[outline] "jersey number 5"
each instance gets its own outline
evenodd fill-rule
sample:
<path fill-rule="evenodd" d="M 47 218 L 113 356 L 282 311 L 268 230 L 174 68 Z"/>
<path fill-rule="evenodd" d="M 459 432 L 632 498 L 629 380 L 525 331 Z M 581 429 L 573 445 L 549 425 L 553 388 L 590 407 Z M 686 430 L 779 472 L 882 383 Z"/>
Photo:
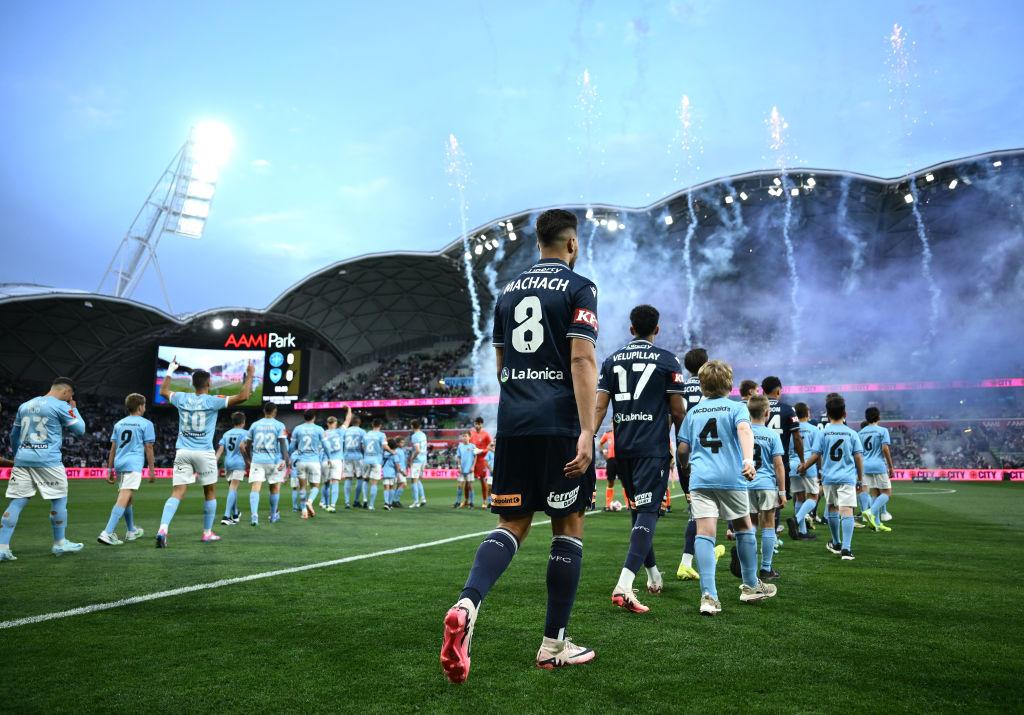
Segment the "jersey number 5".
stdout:
<path fill-rule="evenodd" d="M 540 348 L 544 340 L 544 329 L 541 321 L 542 313 L 541 302 L 538 296 L 526 296 L 514 308 L 513 317 L 517 325 L 512 332 L 512 345 L 517 352 L 524 353 L 534 353 Z"/>

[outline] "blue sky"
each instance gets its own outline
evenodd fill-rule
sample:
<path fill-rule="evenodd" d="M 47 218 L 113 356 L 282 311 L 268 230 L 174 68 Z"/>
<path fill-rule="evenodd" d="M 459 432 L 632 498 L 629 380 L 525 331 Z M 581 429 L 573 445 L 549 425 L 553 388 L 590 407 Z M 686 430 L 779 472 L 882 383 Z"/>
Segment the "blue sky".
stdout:
<path fill-rule="evenodd" d="M 1024 145 L 1024 75 L 1019 48 L 1024 27 L 1024 3 L 1012 2 L 594 2 L 301 3 L 217 2 L 133 3 L 23 3 L 7 7 L 0 31 L 0 92 L 5 149 L 0 156 L 0 209 L 5 217 L 0 279 L 93 290 L 137 208 L 193 123 L 211 117 L 231 126 L 238 144 L 221 180 L 206 234 L 200 242 L 166 236 L 159 254 L 176 313 L 227 305 L 264 306 L 289 286 L 329 262 L 371 251 L 439 248 L 458 235 L 458 210 L 444 170 L 448 132 L 456 133 L 472 167 L 467 193 L 470 225 L 530 207 L 583 200 L 643 206 L 690 183 L 775 164 L 765 120 L 773 104 L 786 116 L 786 163 L 890 176 L 960 155 Z M 898 21 L 910 40 L 911 71 L 904 112 L 891 111 L 890 33 Z M 689 96 L 701 151 L 690 165 L 680 159 L 677 110 L 683 93 Z M 580 77 L 587 67 L 597 92 L 595 112 L 582 111 Z M 163 305 L 152 279 L 135 294 L 138 299 Z"/>

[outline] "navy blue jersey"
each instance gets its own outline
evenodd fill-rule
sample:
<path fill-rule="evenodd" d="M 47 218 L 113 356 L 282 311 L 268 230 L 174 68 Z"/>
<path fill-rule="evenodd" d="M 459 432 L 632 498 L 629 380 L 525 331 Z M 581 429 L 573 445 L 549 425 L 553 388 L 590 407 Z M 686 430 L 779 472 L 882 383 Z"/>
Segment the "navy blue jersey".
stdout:
<path fill-rule="evenodd" d="M 543 259 L 505 286 L 495 306 L 493 330 L 493 346 L 505 350 L 500 375 L 500 393 L 497 421 L 497 436 L 553 435 L 575 437 L 581 433 L 570 368 L 572 339 L 583 339 L 595 344 L 598 330 L 597 305 L 597 289 L 593 282 L 573 272 L 563 260 Z"/>
<path fill-rule="evenodd" d="M 775 431 L 780 438 L 784 452 L 783 459 L 787 469 L 791 450 L 792 434 L 799 432 L 799 420 L 792 406 L 779 400 L 769 399 L 770 411 L 767 427 Z"/>
<path fill-rule="evenodd" d="M 695 376 L 690 376 L 684 380 L 682 393 L 687 411 L 699 404 L 703 399 L 703 394 L 700 387 L 699 377 Z"/>
<path fill-rule="evenodd" d="M 601 367 L 597 389 L 610 395 L 616 457 L 663 457 L 669 453 L 671 429 L 668 396 L 672 394 L 682 394 L 684 381 L 678 359 L 670 352 L 657 347 L 645 340 L 635 339 L 608 357 Z"/>

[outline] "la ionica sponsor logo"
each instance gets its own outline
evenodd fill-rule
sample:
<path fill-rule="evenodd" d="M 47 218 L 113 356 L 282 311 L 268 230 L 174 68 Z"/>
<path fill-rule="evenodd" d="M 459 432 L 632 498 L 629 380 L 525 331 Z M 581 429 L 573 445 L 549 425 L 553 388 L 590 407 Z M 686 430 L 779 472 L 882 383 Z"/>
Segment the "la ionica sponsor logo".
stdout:
<path fill-rule="evenodd" d="M 519 369 L 503 367 L 500 379 L 503 384 L 510 381 L 533 380 L 542 380 L 547 381 L 560 380 L 564 379 L 564 375 L 563 371 L 546 368 L 540 370 L 532 369 Z"/>
<path fill-rule="evenodd" d="M 579 486 L 568 492 L 557 494 L 554 491 L 550 492 L 547 498 L 547 504 L 554 509 L 562 509 L 567 507 L 574 503 L 579 493 Z"/>
<path fill-rule="evenodd" d="M 613 421 L 617 424 L 635 422 L 653 422 L 653 415 L 646 413 L 634 413 L 628 414 L 616 413 Z"/>

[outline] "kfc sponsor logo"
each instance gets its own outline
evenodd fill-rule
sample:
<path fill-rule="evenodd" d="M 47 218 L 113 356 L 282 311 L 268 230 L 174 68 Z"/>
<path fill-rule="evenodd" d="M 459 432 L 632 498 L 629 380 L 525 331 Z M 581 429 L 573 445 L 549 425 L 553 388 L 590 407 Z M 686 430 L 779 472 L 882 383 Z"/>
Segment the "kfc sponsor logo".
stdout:
<path fill-rule="evenodd" d="M 676 372 L 672 372 L 672 382 L 676 384 L 681 384 L 685 383 L 685 378 L 683 374 Z"/>
<path fill-rule="evenodd" d="M 589 310 L 580 308 L 576 310 L 573 320 L 574 323 L 585 324 L 591 326 L 596 332 L 598 329 L 598 320 L 596 314 Z"/>

